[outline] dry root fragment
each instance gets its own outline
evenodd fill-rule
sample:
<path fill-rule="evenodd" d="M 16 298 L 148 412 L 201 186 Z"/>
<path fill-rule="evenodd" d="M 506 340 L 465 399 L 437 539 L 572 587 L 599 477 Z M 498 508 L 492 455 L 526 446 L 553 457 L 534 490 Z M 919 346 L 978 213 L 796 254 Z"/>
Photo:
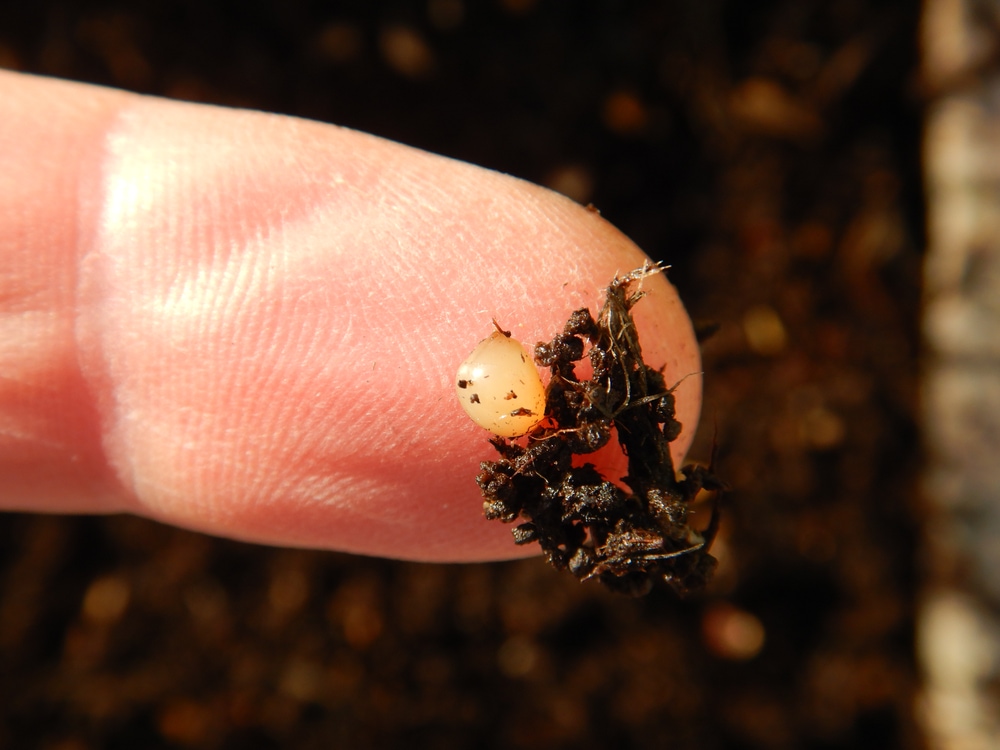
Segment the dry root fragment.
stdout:
<path fill-rule="evenodd" d="M 682 429 L 675 417 L 673 386 L 667 387 L 661 374 L 644 363 L 631 309 L 644 295 L 632 285 L 663 268 L 646 266 L 611 282 L 596 322 L 587 308 L 575 311 L 559 335 L 535 348 L 535 360 L 553 373 L 546 394 L 546 413 L 557 425 L 535 428 L 524 447 L 496 436 L 491 441 L 502 458 L 482 463 L 477 481 L 483 493 L 485 517 L 509 523 L 522 520 L 513 530 L 516 544 L 538 542 L 551 564 L 584 580 L 596 578 L 613 590 L 634 595 L 645 595 L 660 578 L 681 594 L 703 588 L 717 561 L 708 553 L 719 523 L 718 501 L 724 485 L 708 468 L 685 465 L 678 480 L 668 447 Z M 622 478 L 630 493 L 602 477 L 592 464 L 573 466 L 572 457 L 597 451 L 615 435 L 628 459 L 628 475 Z M 715 492 L 711 521 L 705 530 L 695 530 L 688 523 L 689 506 L 702 487 Z M 579 381 L 573 364 L 583 358 L 586 339 L 594 377 Z"/>

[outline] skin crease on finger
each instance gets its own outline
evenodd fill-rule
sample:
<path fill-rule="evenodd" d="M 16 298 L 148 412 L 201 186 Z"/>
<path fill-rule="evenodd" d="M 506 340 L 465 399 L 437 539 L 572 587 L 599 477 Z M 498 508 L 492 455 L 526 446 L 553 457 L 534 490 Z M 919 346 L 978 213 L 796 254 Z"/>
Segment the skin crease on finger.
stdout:
<path fill-rule="evenodd" d="M 31 218 L 11 267 L 30 262 L 33 250 L 50 259 L 44 279 L 4 282 L 24 285 L 54 332 L 18 379 L 44 378 L 46 386 L 21 397 L 17 424 L 0 435 L 26 477 L 15 494 L 0 494 L 3 507 L 42 510 L 129 511 L 198 530 L 248 540 L 422 560 L 465 561 L 519 557 L 537 550 L 514 547 L 508 526 L 485 522 L 475 478 L 480 461 L 495 457 L 486 433 L 466 417 L 453 394 L 456 367 L 492 328 L 492 317 L 528 345 L 557 333 L 572 310 L 587 305 L 596 313 L 612 276 L 641 266 L 646 256 L 599 216 L 556 194 L 509 177 L 338 127 L 266 114 L 165 101 L 53 81 L 0 74 L 0 91 L 14 91 L 18 106 L 38 108 L 31 120 L 47 122 L 73 110 L 67 133 L 20 134 L 1 124 L 2 137 L 27 139 L 25 161 L 54 138 L 75 168 L 59 177 L 55 197 L 74 201 L 72 227 L 51 238 L 42 222 L 59 220 L 37 197 L 24 206 Z M 649 295 L 634 309 L 647 360 L 673 383 L 701 369 L 691 325 L 672 287 L 659 275 L 642 282 Z M 701 385 L 699 376 L 685 378 L 676 392 L 683 434 L 672 446 L 679 461 L 697 425 Z M 0 318 L 16 334 L 31 316 L 12 315 L 13 303 L 3 302 Z M 613 479 L 624 474 L 624 461 L 612 457 L 599 466 Z M 19 401 L 2 385 L 0 417 Z M 46 487 L 42 475 L 69 477 L 62 487 Z M 51 281 L 64 290 L 48 299 L 38 291 Z M 31 246 L 56 242 L 59 252 Z M 72 285 L 63 265 L 74 264 Z M 21 189 L 7 179 L 4 192 Z"/>

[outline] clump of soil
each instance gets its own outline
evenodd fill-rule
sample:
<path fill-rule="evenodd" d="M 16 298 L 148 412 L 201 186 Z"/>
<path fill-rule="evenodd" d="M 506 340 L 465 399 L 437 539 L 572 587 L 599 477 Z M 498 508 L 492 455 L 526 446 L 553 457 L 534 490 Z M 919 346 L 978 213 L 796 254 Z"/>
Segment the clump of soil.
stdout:
<path fill-rule="evenodd" d="M 486 518 L 506 522 L 522 521 L 512 530 L 517 544 L 539 543 L 550 564 L 583 580 L 595 578 L 614 591 L 644 596 L 660 578 L 681 594 L 703 588 L 717 563 L 709 552 L 719 522 L 718 499 L 724 487 L 708 468 L 686 465 L 677 476 L 668 446 L 682 431 L 675 415 L 674 386 L 667 386 L 661 373 L 645 364 L 631 311 L 644 295 L 636 283 L 663 268 L 649 265 L 613 280 L 596 321 L 588 308 L 575 310 L 558 336 L 535 347 L 535 360 L 552 371 L 546 394 L 546 416 L 552 418 L 530 433 L 525 446 L 497 437 L 490 440 L 502 458 L 483 463 L 477 481 L 483 493 Z M 573 457 L 594 453 L 615 436 L 628 459 L 628 475 L 621 478 L 631 492 L 604 478 L 590 462 L 575 466 Z M 709 527 L 699 531 L 689 524 L 689 506 L 703 487 L 716 493 Z M 586 354 L 594 370 L 591 379 L 579 380 L 574 367 Z"/>

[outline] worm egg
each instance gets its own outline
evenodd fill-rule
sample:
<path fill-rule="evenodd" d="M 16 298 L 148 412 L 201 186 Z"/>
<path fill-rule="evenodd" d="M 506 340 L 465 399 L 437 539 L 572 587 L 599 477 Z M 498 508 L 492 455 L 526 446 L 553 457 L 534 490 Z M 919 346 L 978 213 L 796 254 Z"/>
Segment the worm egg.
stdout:
<path fill-rule="evenodd" d="M 527 434 L 543 419 L 545 408 L 545 389 L 531 357 L 521 343 L 511 337 L 497 326 L 497 330 L 478 344 L 466 360 L 460 365 L 456 377 L 456 394 L 464 410 L 476 424 L 502 437 L 513 438 Z"/>

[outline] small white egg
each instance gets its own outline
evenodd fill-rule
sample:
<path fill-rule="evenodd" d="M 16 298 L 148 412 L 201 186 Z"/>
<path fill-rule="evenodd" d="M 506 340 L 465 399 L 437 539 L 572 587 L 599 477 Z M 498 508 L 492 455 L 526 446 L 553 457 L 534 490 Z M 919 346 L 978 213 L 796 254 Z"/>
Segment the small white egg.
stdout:
<path fill-rule="evenodd" d="M 543 420 L 545 408 L 545 390 L 532 358 L 521 343 L 511 337 L 494 322 L 498 329 L 478 344 L 469 356 L 459 367 L 456 377 L 456 394 L 464 410 L 476 424 L 502 437 L 513 438 L 525 435 Z"/>

